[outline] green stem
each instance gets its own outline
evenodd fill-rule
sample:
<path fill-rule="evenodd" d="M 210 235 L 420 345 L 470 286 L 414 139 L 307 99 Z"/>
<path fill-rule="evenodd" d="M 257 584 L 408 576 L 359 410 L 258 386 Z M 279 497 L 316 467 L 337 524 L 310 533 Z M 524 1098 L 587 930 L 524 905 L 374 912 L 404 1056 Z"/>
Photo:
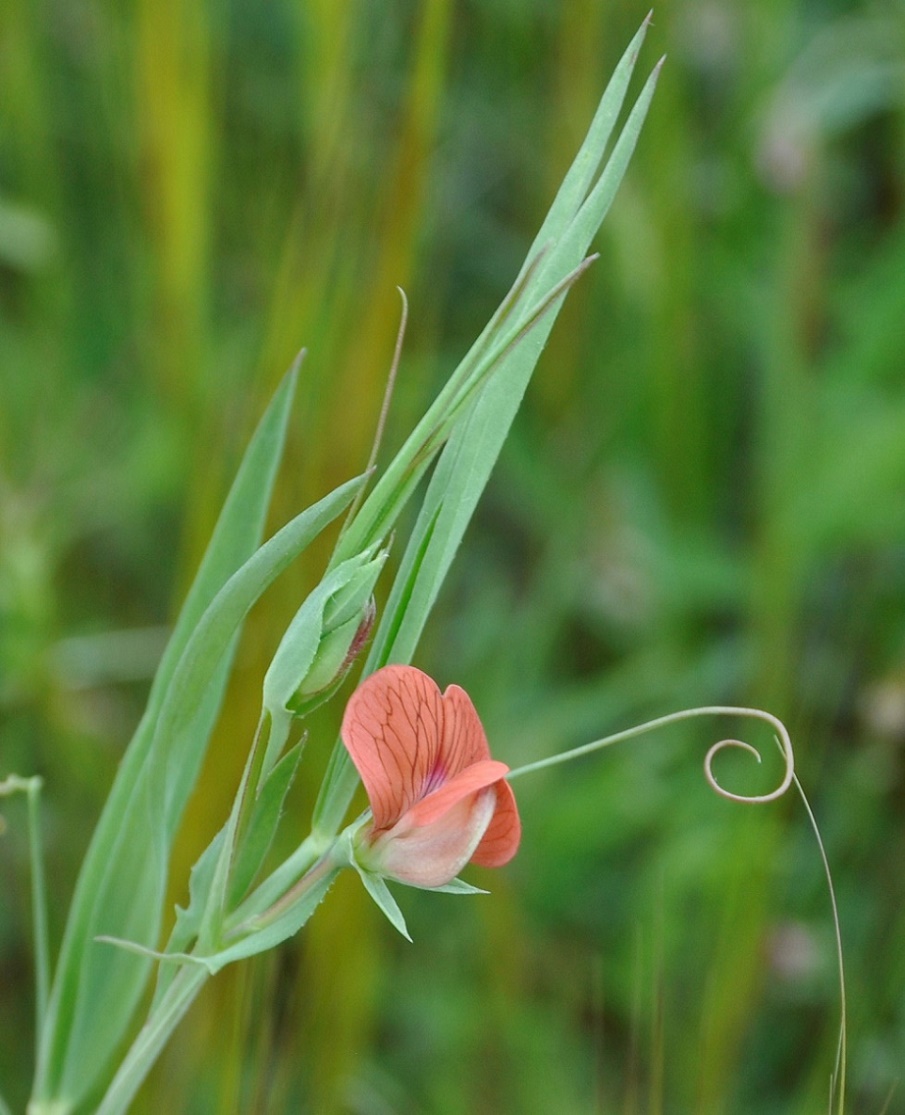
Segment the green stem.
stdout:
<path fill-rule="evenodd" d="M 136 1037 L 106 1092 L 95 1115 L 123 1115 L 166 1043 L 210 976 L 209 972 L 200 965 L 190 965 L 180 969 L 164 996 Z"/>
<path fill-rule="evenodd" d="M 40 817 L 40 793 L 43 780 L 38 776 L 23 778 L 16 775 L 10 775 L 0 783 L 0 796 L 20 792 L 25 793 L 27 801 L 27 823 L 32 891 L 32 907 L 36 992 L 36 1041 L 43 1030 L 48 1006 L 50 977 L 50 957 L 47 911 L 47 897 L 42 848 Z M 7 1115 L 4 1102 L 0 1099 L 0 1115 Z"/>
<path fill-rule="evenodd" d="M 817 821 L 808 799 L 800 782 L 796 776 L 793 781 L 807 813 L 811 827 L 816 839 L 827 883 L 833 922 L 837 955 L 837 974 L 840 997 L 840 1021 L 836 1060 L 831 1080 L 831 1095 L 836 1094 L 838 1115 L 843 1115 L 845 1106 L 847 1047 L 847 999 L 841 926 L 834 884 L 828 859 Z"/>
<path fill-rule="evenodd" d="M 40 816 L 40 793 L 43 783 L 39 776 L 28 780 L 27 798 L 28 804 L 28 825 L 32 882 L 32 901 L 36 978 L 36 1035 L 42 1034 L 46 1016 L 49 997 L 50 974 L 49 943 L 47 909 L 47 896 L 42 847 Z"/>
<path fill-rule="evenodd" d="M 307 894 L 318 886 L 325 878 L 334 873 L 342 863 L 337 861 L 331 852 L 326 852 L 295 885 L 268 909 L 250 919 L 249 926 L 257 931 L 270 925 Z"/>
<path fill-rule="evenodd" d="M 228 918 L 225 927 L 227 934 L 260 911 L 265 910 L 274 905 L 321 857 L 332 842 L 332 839 L 324 840 L 312 835 L 299 846 L 294 853 L 267 877 L 241 904 Z"/>
<path fill-rule="evenodd" d="M 0 1115 L 12 1115 L 12 1110 L 11 1108 L 4 1099 L 2 1095 L 0 1095 Z"/>

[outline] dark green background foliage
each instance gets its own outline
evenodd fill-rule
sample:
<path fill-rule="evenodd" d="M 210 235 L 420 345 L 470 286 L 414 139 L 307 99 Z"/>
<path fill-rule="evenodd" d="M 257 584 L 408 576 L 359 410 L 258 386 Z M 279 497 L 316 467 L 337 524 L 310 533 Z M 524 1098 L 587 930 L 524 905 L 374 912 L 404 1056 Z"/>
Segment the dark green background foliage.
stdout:
<path fill-rule="evenodd" d="M 388 441 L 396 445 L 506 291 L 620 53 L 646 12 L 635 0 L 314 1 L 5 0 L 0 62 L 0 770 L 43 774 L 55 935 L 100 801 L 140 710 L 165 629 L 196 564 L 244 440 L 298 345 L 309 348 L 274 525 L 364 465 L 405 286 L 413 309 Z M 837 878 L 850 975 L 852 1112 L 878 1112 L 905 1059 L 905 779 L 905 10 L 900 2 L 669 0 L 657 9 L 641 68 L 670 55 L 632 167 L 598 243 L 602 258 L 570 296 L 417 663 L 471 690 L 498 756 L 516 765 L 688 704 L 757 703 L 787 719 Z M 702 783 L 699 761 L 712 740 L 746 728 L 715 723 L 663 734 L 518 783 L 526 835 L 518 858 L 502 872 L 470 874 L 492 898 L 401 893 L 415 945 L 397 939 L 351 877 L 342 881 L 296 943 L 213 982 L 142 1094 L 138 1112 L 476 1113 L 823 1112 L 839 1008 L 828 902 L 817 853 L 800 802 L 748 809 L 716 799 Z M 255 723 L 266 656 L 327 553 L 322 549 L 284 578 L 251 618 L 221 727 L 179 846 L 173 901 L 184 899 L 184 872 L 223 818 Z M 0 1080 L 24 1104 L 30 1021 L 27 867 L 22 806 L 9 802 L 0 852 Z M 284 833 L 286 850 L 303 835 L 342 702 L 318 720 Z M 720 766 L 732 788 L 761 793 L 779 778 L 769 739 L 747 734 L 767 748 L 763 771 Z"/>

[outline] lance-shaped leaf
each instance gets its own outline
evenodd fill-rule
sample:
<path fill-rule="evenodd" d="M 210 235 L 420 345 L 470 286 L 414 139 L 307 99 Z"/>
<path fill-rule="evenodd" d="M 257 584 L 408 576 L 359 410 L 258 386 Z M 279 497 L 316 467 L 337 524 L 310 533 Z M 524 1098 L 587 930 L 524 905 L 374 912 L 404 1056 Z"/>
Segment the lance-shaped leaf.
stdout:
<path fill-rule="evenodd" d="M 283 443 L 292 391 L 292 379 L 283 384 L 254 436 L 220 518 L 210 546 L 157 675 L 145 715 L 126 754 L 85 859 L 70 912 L 41 1043 L 33 1101 L 62 1113 L 72 1110 L 98 1082 L 126 1031 L 148 978 L 148 961 L 94 943 L 103 934 L 154 946 L 160 929 L 169 855 L 176 827 L 192 790 L 221 704 L 239 626 L 250 607 L 277 575 L 353 499 L 361 480 L 352 481 L 301 515 L 256 552 Z"/>
<path fill-rule="evenodd" d="M 269 773 L 262 784 L 253 806 L 248 827 L 243 840 L 237 849 L 230 880 L 231 894 L 227 897 L 230 909 L 236 906 L 250 887 L 259 871 L 273 842 L 283 809 L 285 799 L 297 771 L 303 746 L 301 741 L 285 754 Z"/>
<path fill-rule="evenodd" d="M 605 92 L 587 136 L 554 201 L 511 292 L 453 376 L 453 381 L 464 379 L 493 360 L 493 374 L 482 378 L 479 393 L 468 401 L 439 458 L 365 666 L 365 674 L 389 663 L 409 662 L 454 555 L 490 475 L 571 280 L 580 271 L 585 254 L 608 209 L 627 168 L 652 97 L 660 66 L 651 74 L 629 116 L 603 169 L 598 173 L 648 25 L 646 20 L 621 60 Z M 325 836 L 339 829 L 359 779 L 340 743 L 336 745 L 315 811 L 315 830 Z M 348 534 L 355 537 L 354 523 Z"/>

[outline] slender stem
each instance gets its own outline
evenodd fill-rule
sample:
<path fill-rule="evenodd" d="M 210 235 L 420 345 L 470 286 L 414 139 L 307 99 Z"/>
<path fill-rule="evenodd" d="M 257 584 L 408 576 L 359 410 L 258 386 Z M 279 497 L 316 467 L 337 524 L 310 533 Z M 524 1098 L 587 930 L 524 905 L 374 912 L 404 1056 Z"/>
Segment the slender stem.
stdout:
<path fill-rule="evenodd" d="M 42 849 L 40 814 L 40 793 L 43 783 L 39 776 L 28 780 L 27 799 L 28 803 L 28 823 L 32 885 L 32 900 L 36 987 L 36 1039 L 43 1031 L 49 997 L 50 973 L 50 957 L 47 910 L 47 896 Z"/>
<path fill-rule="evenodd" d="M 332 841 L 313 836 L 307 838 L 286 861 L 273 871 L 240 905 L 228 918 L 225 926 L 227 933 L 237 926 L 242 924 L 259 911 L 267 909 L 280 899 L 297 880 L 313 867 Z"/>
<path fill-rule="evenodd" d="M 330 851 L 323 855 L 293 887 L 268 909 L 250 919 L 249 926 L 255 930 L 265 928 L 271 924 L 310 891 L 314 889 L 325 878 L 336 871 L 340 865 Z"/>
<path fill-rule="evenodd" d="M 0 783 L 0 796 L 21 792 L 27 796 L 27 825 L 32 886 L 32 907 L 36 992 L 36 1041 L 40 1041 L 40 1036 L 43 1031 L 49 996 L 50 972 L 47 897 L 42 848 L 40 817 L 40 793 L 43 782 L 39 775 L 25 778 L 15 775 L 10 775 Z M 0 1099 L 0 1115 L 6 1115 L 3 1103 Z"/>
<path fill-rule="evenodd" d="M 210 976 L 209 972 L 199 965 L 190 965 L 180 969 L 164 996 L 136 1037 L 106 1092 L 95 1115 L 123 1115 L 171 1035 Z"/>
<path fill-rule="evenodd" d="M 808 799 L 794 771 L 794 756 L 788 732 L 782 722 L 763 710 L 726 706 L 710 706 L 673 713 L 571 750 L 516 768 L 506 776 L 510 779 L 570 760 L 663 726 L 696 717 L 719 715 L 752 717 L 766 722 L 775 730 L 777 744 L 785 759 L 786 771 L 781 785 L 769 795 L 747 796 L 734 794 L 720 786 L 712 772 L 712 761 L 717 752 L 726 747 L 738 747 L 751 753 L 760 761 L 760 754 L 749 744 L 736 740 L 722 740 L 710 748 L 705 759 L 705 772 L 708 782 L 719 794 L 732 800 L 750 803 L 761 803 L 774 800 L 783 794 L 793 783 L 802 801 L 817 842 L 829 893 L 837 952 L 837 961 L 840 1002 L 840 1027 L 835 1064 L 831 1078 L 830 1097 L 831 1110 L 835 1097 L 838 1115 L 843 1115 L 845 1102 L 847 1047 L 847 1001 L 841 928 L 838 907 L 829 863 L 816 820 Z"/>
<path fill-rule="evenodd" d="M 837 967 L 840 998 L 840 1022 L 836 1061 L 831 1081 L 831 1103 L 834 1091 L 838 1096 L 838 1115 L 843 1115 L 845 1100 L 847 1050 L 847 1002 L 841 927 L 833 879 L 824 845 L 817 822 L 809 801 L 800 782 L 796 775 L 794 783 L 808 816 L 811 827 L 815 835 L 826 878 L 832 913 L 837 953 Z"/>
<path fill-rule="evenodd" d="M 780 720 L 769 713 L 759 709 L 729 706 L 708 706 L 675 712 L 655 719 L 648 722 L 556 755 L 530 763 L 509 772 L 508 780 L 567 761 L 668 725 L 690 719 L 707 716 L 740 716 L 759 719 L 769 724 L 776 731 L 776 740 L 785 761 L 785 773 L 780 786 L 769 794 L 748 796 L 735 794 L 723 788 L 712 773 L 712 762 L 715 755 L 725 747 L 735 747 L 751 752 L 760 762 L 760 755 L 753 747 L 741 741 L 730 739 L 719 741 L 710 748 L 705 758 L 705 773 L 710 786 L 722 796 L 732 800 L 749 803 L 762 803 L 777 799 L 788 789 L 794 777 L 794 755 L 788 732 Z"/>

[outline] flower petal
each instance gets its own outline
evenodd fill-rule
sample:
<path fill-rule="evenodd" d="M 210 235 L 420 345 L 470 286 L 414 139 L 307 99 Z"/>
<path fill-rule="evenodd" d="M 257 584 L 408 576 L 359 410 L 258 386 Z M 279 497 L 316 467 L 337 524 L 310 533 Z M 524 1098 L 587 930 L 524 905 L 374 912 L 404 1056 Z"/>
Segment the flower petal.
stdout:
<path fill-rule="evenodd" d="M 480 719 L 468 695 L 459 686 L 450 686 L 443 695 L 429 676 L 408 665 L 387 666 L 366 678 L 349 700 L 342 723 L 342 737 L 368 793 L 374 819 L 362 836 L 361 866 L 416 886 L 435 887 L 447 884 L 470 861 L 487 866 L 501 866 L 513 857 L 519 845 L 521 828 L 514 794 L 505 779 L 509 767 L 492 759 Z"/>
<path fill-rule="evenodd" d="M 424 796 L 436 771 L 442 736 L 443 711 L 440 691 L 431 678 L 413 667 L 394 665 L 380 669 L 365 679 L 352 695 L 346 707 L 341 730 L 343 740 L 366 788 L 372 809 L 375 831 L 391 828 L 410 807 Z"/>
<path fill-rule="evenodd" d="M 438 789 L 430 793 L 406 812 L 404 819 L 407 824 L 416 827 L 434 823 L 465 797 L 483 790 L 504 778 L 510 769 L 505 763 L 488 759 L 474 764 L 447 781 Z"/>
<path fill-rule="evenodd" d="M 445 770 L 446 777 L 453 776 L 472 764 L 490 759 L 490 750 L 480 718 L 468 694 L 459 685 L 450 685 L 443 694 L 443 732 L 439 759 Z"/>
<path fill-rule="evenodd" d="M 521 835 L 521 823 L 514 794 L 508 782 L 501 780 L 493 786 L 496 796 L 496 807 L 491 822 L 470 861 L 476 864 L 487 867 L 499 867 L 511 860 L 517 852 Z"/>
<path fill-rule="evenodd" d="M 462 798 L 430 824 L 412 825 L 407 814 L 395 828 L 381 834 L 361 858 L 363 866 L 407 884 L 427 888 L 442 886 L 450 882 L 469 861 L 492 820 L 497 796 L 492 788 L 485 788 Z"/>

